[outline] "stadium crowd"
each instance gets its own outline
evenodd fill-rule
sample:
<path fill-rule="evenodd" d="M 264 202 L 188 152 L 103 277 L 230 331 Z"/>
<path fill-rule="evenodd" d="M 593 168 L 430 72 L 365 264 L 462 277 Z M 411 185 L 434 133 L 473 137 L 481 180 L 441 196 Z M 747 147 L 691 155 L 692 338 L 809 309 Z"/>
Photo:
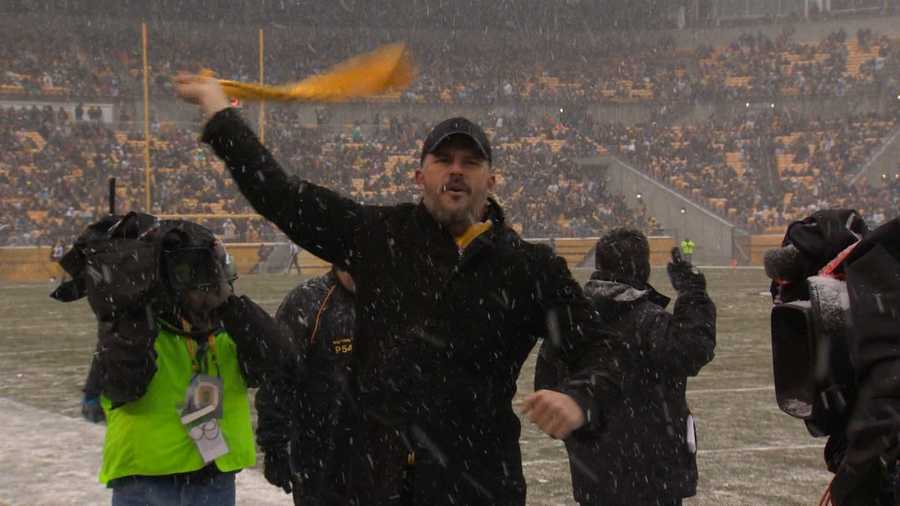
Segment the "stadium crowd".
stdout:
<path fill-rule="evenodd" d="M 724 120 L 681 126 L 642 124 L 627 126 L 612 124 L 597 124 L 590 127 L 599 143 L 655 178 L 752 232 L 760 232 L 779 227 L 823 207 L 857 207 L 869 218 L 896 215 L 898 196 L 896 182 L 889 182 L 875 195 L 863 187 L 851 185 L 849 181 L 898 125 L 898 116 L 868 114 L 827 120 L 807 117 L 787 111 L 764 110 Z"/>
<path fill-rule="evenodd" d="M 490 33 L 427 29 L 424 24 L 398 29 L 392 24 L 373 23 L 361 31 L 335 22 L 299 31 L 276 24 L 266 30 L 266 81 L 283 82 L 313 73 L 379 43 L 408 39 L 420 72 L 412 87 L 392 99 L 406 102 L 460 104 L 545 102 L 563 105 L 610 101 L 637 101 L 667 106 L 714 100 L 752 100 L 802 96 L 841 96 L 896 87 L 900 79 L 900 43 L 865 29 L 851 35 L 840 29 L 816 43 L 798 43 L 789 27 L 773 40 L 761 33 L 743 35 L 724 47 L 701 47 L 692 53 L 677 49 L 671 36 L 636 37 L 618 32 L 562 37 L 552 32 L 515 31 L 517 20 L 511 19 L 502 38 Z M 498 190 L 512 221 L 529 237 L 597 235 L 623 215 L 631 225 L 653 233 L 658 227 L 644 209 L 628 210 L 622 197 L 607 192 L 603 175 L 578 171 L 575 158 L 610 152 L 753 233 L 775 229 L 819 206 L 860 206 L 869 217 L 893 216 L 897 208 L 897 181 L 886 181 L 877 192 L 863 191 L 847 182 L 897 127 L 896 115 L 862 115 L 831 120 L 806 117 L 773 105 L 773 109 L 704 123 L 673 125 L 666 115 L 654 114 L 651 122 L 626 126 L 581 114 L 575 119 L 500 117 L 489 120 L 497 148 Z M 123 104 L 141 93 L 142 67 L 139 29 L 115 20 L 24 14 L 25 7 L 0 20 L 0 96 L 37 99 L 60 95 L 80 104 L 73 111 L 51 106 L 0 110 L 0 145 L 6 154 L 0 162 L 0 244 L 33 244 L 65 239 L 105 209 L 104 178 L 118 176 L 120 208 L 144 209 L 143 137 L 128 124 L 128 107 L 119 107 L 119 125 L 101 123 L 99 107 L 82 104 L 96 99 Z M 270 112 L 267 144 L 289 168 L 303 168 L 305 177 L 336 187 L 367 203 L 387 203 L 413 199 L 417 192 L 411 182 L 420 141 L 429 126 L 411 117 L 384 117 L 374 125 L 305 125 L 287 109 Z M 188 24 L 163 15 L 164 8 L 149 22 L 151 97 L 172 97 L 170 76 L 180 70 L 214 69 L 223 77 L 247 81 L 257 79 L 257 29 L 225 23 Z M 153 192 L 150 211 L 157 213 L 243 214 L 252 212 L 190 129 L 154 122 L 151 158 Z M 258 219 L 214 220 L 207 224 L 237 241 L 272 237 L 274 232 Z M 368 9 L 352 2 L 344 6 L 357 13 Z"/>
<path fill-rule="evenodd" d="M 824 206 L 857 206 L 875 224 L 895 214 L 900 196 L 900 181 L 888 181 L 874 193 L 851 185 L 848 181 L 897 126 L 897 117 L 872 114 L 824 121 L 772 110 L 694 125 L 579 123 L 567 125 L 548 119 L 539 121 L 518 117 L 495 117 L 488 123 L 497 154 L 498 194 L 513 223 L 528 237 L 596 236 L 624 218 L 631 225 L 655 233 L 657 225 L 644 209 L 629 209 L 621 196 L 606 192 L 604 175 L 579 170 L 574 159 L 607 153 L 616 154 L 636 167 L 750 231 L 763 233 Z M 0 109 L 0 145 L 8 155 L 0 165 L 0 212 L 16 218 L 7 224 L 6 243 L 33 244 L 65 240 L 106 208 L 104 178 L 117 175 L 121 208 L 142 209 L 144 177 L 141 134 L 123 132 L 87 118 L 77 121 L 57 109 L 29 109 Z M 413 200 L 417 193 L 411 177 L 418 163 L 419 140 L 429 125 L 409 117 L 385 117 L 380 124 L 348 130 L 306 126 L 288 107 L 270 113 L 267 143 L 288 169 L 302 171 L 304 177 L 339 189 L 361 202 L 381 204 Z M 174 214 L 242 214 L 253 213 L 223 173 L 223 167 L 198 145 L 192 131 L 168 125 L 159 128 L 151 149 L 153 173 L 152 212 Z M 274 237 L 260 220 L 212 220 L 207 223 L 230 240 L 255 240 Z"/>
<path fill-rule="evenodd" d="M 152 2 L 141 0 L 47 0 L 40 2 L 25 0 L 6 0 L 0 11 L 12 14 L 69 16 L 87 14 L 100 19 L 174 21 L 189 19 L 210 23 L 236 19 L 255 25 L 291 21 L 299 27 L 327 26 L 342 28 L 374 27 L 380 29 L 399 29 L 419 28 L 426 30 L 450 27 L 457 29 L 476 25 L 495 30 L 514 30 L 539 32 L 562 27 L 597 28 L 640 28 L 649 29 L 674 28 L 675 24 L 669 18 L 670 11 L 658 4 L 683 4 L 683 0 L 673 2 L 656 0 L 600 2 L 561 0 L 526 0 L 487 2 L 479 0 L 419 0 L 414 3 L 374 3 L 357 0 L 342 0 L 338 2 L 321 2 L 306 0 L 237 0 L 221 3 L 204 0 L 156 0 Z"/>
<path fill-rule="evenodd" d="M 700 70 L 699 93 L 708 98 L 717 99 L 745 99 L 793 96 L 844 96 L 856 91 L 872 91 L 898 76 L 885 69 L 893 68 L 900 59 L 897 41 L 884 36 L 876 36 L 868 29 L 860 29 L 854 38 L 841 29 L 832 33 L 816 44 L 805 44 L 794 40 L 792 30 L 787 29 L 773 40 L 761 33 L 742 35 L 726 47 L 715 48 L 707 46 L 698 48 L 696 53 Z"/>
<path fill-rule="evenodd" d="M 789 28 L 773 40 L 760 33 L 743 35 L 724 47 L 700 47 L 693 51 L 677 48 L 671 35 L 635 37 L 617 32 L 561 37 L 557 34 L 510 30 L 502 34 L 447 30 L 440 32 L 412 29 L 354 29 L 326 24 L 298 31 L 288 26 L 272 25 L 265 32 L 265 77 L 268 82 L 288 82 L 310 75 L 348 57 L 372 49 L 375 45 L 400 40 L 407 41 L 420 71 L 414 86 L 392 99 L 414 103 L 592 102 L 687 102 L 791 96 L 839 96 L 876 91 L 899 80 L 900 48 L 896 40 L 863 29 L 853 36 L 840 29 L 817 43 L 799 43 Z M 102 98 L 119 100 L 142 94 L 141 34 L 139 26 L 108 20 L 18 15 L 0 20 L 0 96 L 62 96 L 73 99 Z M 151 96 L 172 97 L 170 78 L 176 71 L 209 68 L 225 78 L 252 82 L 259 77 L 258 31 L 245 25 L 173 22 L 149 22 L 148 38 Z"/>
<path fill-rule="evenodd" d="M 58 239 L 67 241 L 94 217 L 106 211 L 106 176 L 119 178 L 119 209 L 144 209 L 144 167 L 140 137 L 88 120 L 76 121 L 48 109 L 0 109 L 0 145 L 10 156 L 0 163 L 0 214 L 13 218 L 5 235 L 7 245 L 48 244 Z M 596 153 L 597 146 L 572 129 L 552 121 L 534 122 L 519 118 L 497 118 L 493 132 L 498 180 L 496 194 L 504 203 L 510 221 L 527 237 L 591 236 L 622 222 L 645 230 L 654 226 L 644 210 L 628 210 L 622 197 L 607 193 L 603 175 L 579 172 L 575 159 Z M 323 128 L 304 128 L 287 112 L 273 112 L 267 143 L 289 170 L 302 170 L 304 177 L 339 189 L 359 201 L 378 204 L 413 200 L 417 194 L 412 177 L 418 162 L 420 134 L 427 126 L 410 118 L 387 120 L 376 129 L 337 132 Z M 153 169 L 152 212 L 162 214 L 245 214 L 253 212 L 223 173 L 223 167 L 199 144 L 192 130 L 164 126 L 154 138 L 150 156 Z M 252 240 L 272 238 L 272 231 L 255 218 L 211 221 L 206 222 L 229 240 Z"/>

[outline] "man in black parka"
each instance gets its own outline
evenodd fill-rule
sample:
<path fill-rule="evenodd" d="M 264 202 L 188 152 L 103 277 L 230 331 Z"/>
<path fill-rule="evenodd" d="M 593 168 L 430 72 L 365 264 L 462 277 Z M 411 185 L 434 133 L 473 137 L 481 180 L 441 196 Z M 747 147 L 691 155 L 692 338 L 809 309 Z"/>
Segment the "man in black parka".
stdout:
<path fill-rule="evenodd" d="M 566 444 L 570 459 L 574 497 L 581 505 L 624 506 L 665 506 L 681 504 L 682 498 L 696 495 L 697 476 L 695 431 L 685 395 L 687 377 L 694 376 L 714 357 L 716 308 L 705 291 L 705 278 L 674 250 L 668 273 L 678 294 L 673 315 L 665 311 L 669 299 L 656 291 L 648 282 L 650 269 L 648 240 L 639 230 L 616 229 L 599 240 L 596 249 L 596 270 L 584 290 L 620 341 L 624 378 L 621 402 L 609 408 L 607 430 L 598 438 L 590 440 L 569 439 Z M 567 374 L 565 367 L 547 359 L 543 349 L 536 368 L 535 388 L 552 388 Z"/>
<path fill-rule="evenodd" d="M 343 470 L 344 453 L 355 433 L 342 422 L 343 409 L 351 400 L 349 389 L 350 365 L 355 327 L 355 287 L 349 274 L 334 266 L 327 274 L 303 282 L 290 292 L 279 307 L 276 318 L 290 329 L 296 348 L 305 350 L 305 373 L 262 384 L 255 398 L 258 415 L 257 440 L 265 455 L 264 473 L 269 482 L 292 494 L 296 505 L 310 506 L 346 504 L 346 474 Z"/>
<path fill-rule="evenodd" d="M 476 505 L 525 505 L 525 488 L 519 444 L 520 423 L 511 406 L 519 370 L 540 336 L 554 343 L 552 354 L 576 371 L 554 390 L 537 391 L 525 401 L 525 413 L 544 431 L 558 438 L 577 437 L 600 427 L 605 399 L 615 395 L 618 379 L 611 362 L 604 361 L 605 342 L 590 305 L 562 259 L 545 247 L 524 242 L 505 222 L 501 207 L 487 196 L 494 184 L 490 146 L 482 129 L 467 120 L 455 117 L 436 126 L 423 143 L 421 165 L 414 176 L 424 196 L 418 204 L 367 207 L 298 177 L 289 177 L 230 105 L 217 80 L 183 73 L 175 79 L 177 93 L 186 101 L 199 104 L 209 119 L 201 137 L 225 162 L 236 183 L 251 204 L 305 250 L 350 272 L 356 284 L 357 323 L 353 356 L 353 398 L 359 403 L 357 440 L 346 465 L 357 504 Z"/>

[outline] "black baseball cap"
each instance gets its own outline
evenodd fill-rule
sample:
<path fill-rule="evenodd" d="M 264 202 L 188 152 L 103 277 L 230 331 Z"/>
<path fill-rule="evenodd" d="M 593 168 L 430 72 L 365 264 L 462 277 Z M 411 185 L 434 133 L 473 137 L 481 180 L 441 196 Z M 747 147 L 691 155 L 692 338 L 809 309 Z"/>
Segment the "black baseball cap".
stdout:
<path fill-rule="evenodd" d="M 423 162 L 426 155 L 435 151 L 442 142 L 455 135 L 462 135 L 467 137 L 472 140 L 487 161 L 492 165 L 492 155 L 489 141 L 484 131 L 478 125 L 463 117 L 455 117 L 443 121 L 434 127 L 425 139 L 423 146 L 420 162 Z"/>

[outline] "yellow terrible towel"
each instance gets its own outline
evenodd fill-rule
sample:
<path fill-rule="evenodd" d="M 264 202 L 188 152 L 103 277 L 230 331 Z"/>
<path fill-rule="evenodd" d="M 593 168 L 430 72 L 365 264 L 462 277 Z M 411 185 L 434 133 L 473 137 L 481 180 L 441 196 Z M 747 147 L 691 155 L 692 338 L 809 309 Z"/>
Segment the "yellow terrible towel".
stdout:
<path fill-rule="evenodd" d="M 372 52 L 354 57 L 337 65 L 325 73 L 310 77 L 299 82 L 274 86 L 225 80 L 219 80 L 228 96 L 245 100 L 302 101 L 337 102 L 403 90 L 412 82 L 414 75 L 413 65 L 404 43 L 397 43 L 380 47 Z"/>

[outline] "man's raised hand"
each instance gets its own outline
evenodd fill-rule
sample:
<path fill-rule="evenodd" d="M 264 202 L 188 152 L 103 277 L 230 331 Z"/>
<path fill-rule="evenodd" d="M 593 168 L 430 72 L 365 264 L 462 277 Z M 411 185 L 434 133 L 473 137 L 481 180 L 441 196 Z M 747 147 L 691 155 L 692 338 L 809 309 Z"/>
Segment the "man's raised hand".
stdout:
<path fill-rule="evenodd" d="M 212 76 L 184 73 L 183 72 L 176 75 L 173 80 L 177 96 L 186 102 L 199 105 L 208 118 L 222 110 L 230 107 L 230 102 L 218 80 Z"/>

